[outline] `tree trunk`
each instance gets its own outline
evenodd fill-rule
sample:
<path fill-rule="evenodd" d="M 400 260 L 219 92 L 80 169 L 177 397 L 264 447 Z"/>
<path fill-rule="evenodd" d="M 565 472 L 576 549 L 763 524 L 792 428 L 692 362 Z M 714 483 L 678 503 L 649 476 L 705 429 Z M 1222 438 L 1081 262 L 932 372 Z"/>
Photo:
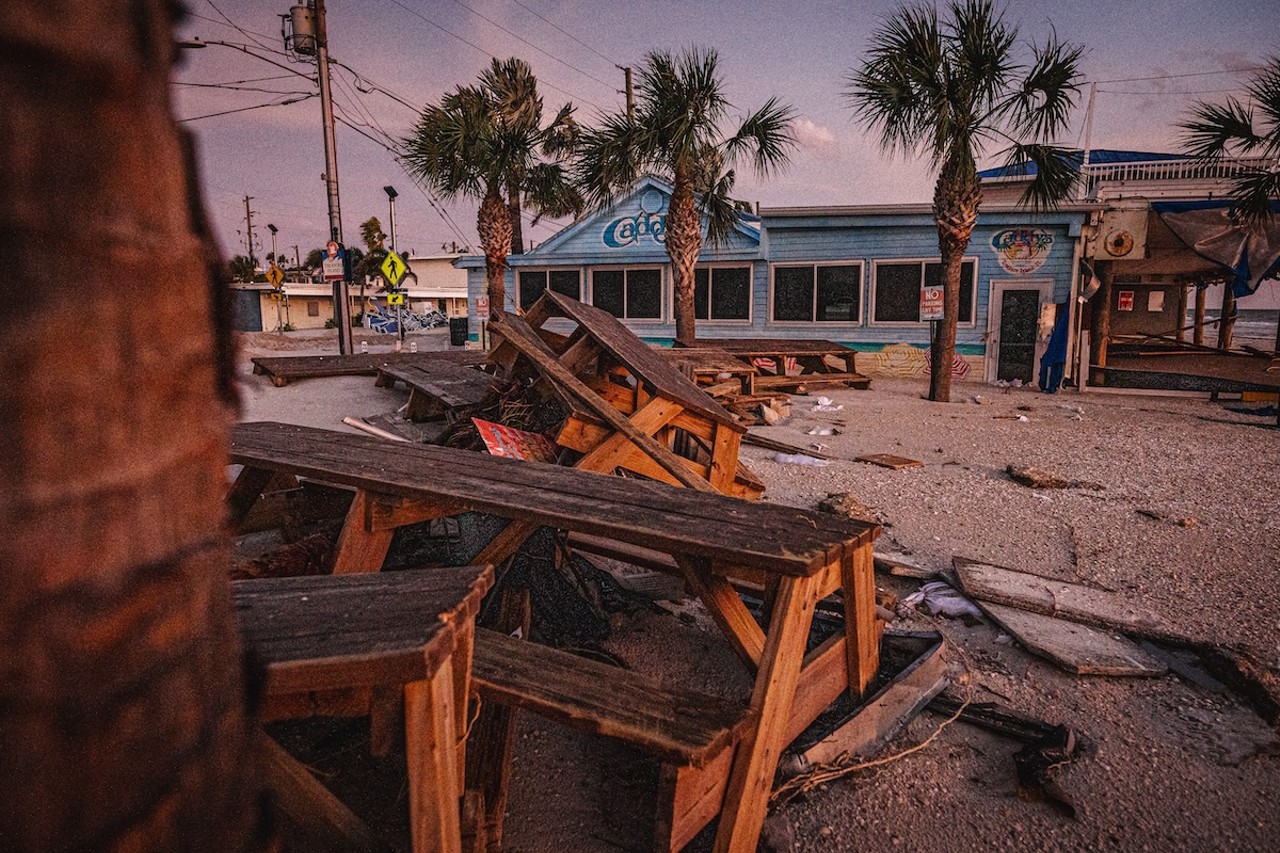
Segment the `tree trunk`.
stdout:
<path fill-rule="evenodd" d="M 960 278 L 963 258 L 976 222 L 981 196 L 980 184 L 972 167 L 948 162 L 941 170 L 935 188 L 934 215 L 938 232 L 944 297 L 944 315 L 936 339 L 931 346 L 931 368 L 929 400 L 949 403 L 950 397 L 959 307 Z"/>
<path fill-rule="evenodd" d="M 509 193 L 508 204 L 508 212 L 512 230 L 510 254 L 521 255 L 524 251 L 523 226 L 522 219 L 522 202 L 521 195 L 518 190 L 514 190 Z"/>
<path fill-rule="evenodd" d="M 695 284 L 695 269 L 702 244 L 702 218 L 697 208 L 689 176 L 677 171 L 666 218 L 665 247 L 671 261 L 674 295 L 675 337 L 678 342 L 691 345 L 696 342 L 696 316 L 694 300 Z"/>
<path fill-rule="evenodd" d="M 482 201 L 478 212 L 477 229 L 486 260 L 486 275 L 491 317 L 500 316 L 505 309 L 505 277 L 508 266 L 507 259 L 511 248 L 512 232 L 508 208 L 496 187 L 488 190 Z"/>
<path fill-rule="evenodd" d="M 0 251 L 5 259 L 0 280 L 0 520 L 0 648 L 5 649 L 0 691 L 0 843 L 7 850 L 245 850 L 258 848 L 260 790 L 252 768 L 237 635 L 230 608 L 225 520 L 227 408 L 216 405 L 230 387 L 230 334 L 214 320 L 227 320 L 225 295 L 209 277 L 203 291 L 191 284 L 211 267 L 207 248 L 193 234 L 204 222 L 189 202 L 193 175 L 169 109 L 167 82 L 172 50 L 170 3 L 114 1 L 55 4 L 18 0 L 8 5 L 0 61 Z"/>

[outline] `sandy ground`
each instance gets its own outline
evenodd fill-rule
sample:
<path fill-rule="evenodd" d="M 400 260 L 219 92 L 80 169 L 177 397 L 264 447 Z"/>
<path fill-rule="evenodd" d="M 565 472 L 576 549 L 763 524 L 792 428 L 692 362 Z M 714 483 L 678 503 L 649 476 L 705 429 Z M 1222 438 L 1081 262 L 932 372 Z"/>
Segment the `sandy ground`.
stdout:
<path fill-rule="evenodd" d="M 814 398 L 795 397 L 790 420 L 754 430 L 794 445 L 818 444 L 837 460 L 821 467 L 779 462 L 773 452 L 744 446 L 743 459 L 768 485 L 767 501 L 809 508 L 830 492 L 851 492 L 877 512 L 885 526 L 877 550 L 902 550 L 924 565 L 942 570 L 959 555 L 1116 591 L 1196 639 L 1246 644 L 1271 664 L 1280 666 L 1280 440 L 1272 418 L 1231 413 L 1224 403 L 1186 397 L 1059 393 L 958 383 L 951 404 L 928 403 L 921 382 L 876 379 L 870 390 L 825 392 L 839 411 L 816 412 Z M 1275 732 L 1236 698 L 1191 685 L 1172 675 L 1140 679 L 1070 676 L 1001 638 L 999 629 L 903 612 L 894 627 L 938 627 L 953 645 L 951 672 L 972 686 L 976 700 L 997 701 L 1079 731 L 1091 745 L 1086 755 L 1057 774 L 1079 810 L 1075 819 L 1017 796 L 1012 755 L 1020 745 L 957 722 L 924 748 L 899 761 L 842 779 L 775 809 L 765 833 L 773 849 L 811 851 L 885 849 L 1280 850 L 1280 763 Z M 509 850 L 646 850 L 644 784 L 636 755 L 528 718 L 523 725 L 507 829 Z M 365 377 L 306 380 L 278 389 L 247 370 L 242 385 L 244 420 L 270 419 L 341 429 L 341 417 L 386 413 L 404 402 L 405 392 L 377 388 Z M 712 681 L 735 666 L 714 633 L 672 617 L 647 615 L 618 623 L 611 647 L 640 669 L 655 666 L 639 650 L 643 644 L 682 649 L 679 676 Z M 244 356 L 337 351 L 330 337 L 243 335 Z M 1008 464 L 1030 465 L 1101 487 L 1035 491 L 1012 482 L 1003 472 Z M 888 748 L 894 753 L 927 739 L 943 720 L 926 712 Z M 923 467 L 894 471 L 851 461 L 866 453 L 891 453 L 924 461 Z M 414 335 L 422 350 L 447 348 L 447 330 Z M 882 583 L 905 595 L 917 582 L 888 577 Z M 1185 526 L 1144 516 L 1138 509 L 1192 521 Z M 368 336 L 371 351 L 391 350 L 390 340 Z M 833 427 L 840 435 L 809 435 L 811 429 Z"/>

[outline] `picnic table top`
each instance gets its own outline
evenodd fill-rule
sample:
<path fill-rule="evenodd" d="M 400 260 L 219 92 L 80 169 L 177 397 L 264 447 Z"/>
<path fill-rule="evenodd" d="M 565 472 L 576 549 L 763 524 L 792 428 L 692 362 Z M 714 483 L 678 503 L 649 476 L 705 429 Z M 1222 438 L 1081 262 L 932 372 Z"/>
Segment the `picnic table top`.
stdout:
<path fill-rule="evenodd" d="M 690 370 L 696 373 L 713 373 L 758 374 L 757 368 L 726 350 L 708 347 L 689 348 L 683 347 L 669 347 L 653 346 L 652 350 L 678 370 Z"/>
<path fill-rule="evenodd" d="M 461 408 L 479 405 L 487 399 L 494 382 L 494 377 L 479 370 L 445 361 L 431 359 L 431 361 L 384 365 L 379 368 L 379 373 L 400 380 L 410 387 L 436 398 L 448 407 Z"/>
<path fill-rule="evenodd" d="M 452 350 L 444 351 L 369 353 L 296 356 L 268 356 L 251 358 L 255 373 L 265 374 L 284 382 L 294 379 L 350 375 L 375 375 L 383 365 L 443 362 L 459 365 L 476 365 L 484 363 L 487 353 L 479 350 Z"/>
<path fill-rule="evenodd" d="M 714 421 L 737 427 L 739 423 L 735 417 L 706 394 L 661 355 L 647 345 L 609 313 L 548 289 L 542 298 L 549 299 L 563 315 L 574 321 L 607 352 L 634 374 L 652 385 L 659 395 L 682 405 L 687 412 L 700 414 Z"/>
<path fill-rule="evenodd" d="M 431 569 L 359 574 L 250 579 L 231 582 L 241 635 L 268 667 L 270 693 L 323 689 L 327 687 L 400 683 L 429 677 L 452 652 L 454 640 L 450 624 L 476 615 L 481 599 L 494 581 L 490 566 L 472 566 L 444 571 Z"/>
<path fill-rule="evenodd" d="M 723 571 L 740 566 L 780 575 L 808 576 L 834 560 L 851 555 L 878 536 L 879 526 L 818 512 L 744 500 L 642 480 L 615 477 L 548 464 L 511 460 L 474 452 L 436 446 L 388 442 L 373 437 L 276 423 L 259 422 L 238 424 L 231 431 L 231 461 L 253 468 L 284 471 L 321 481 L 361 488 L 372 493 L 443 501 L 461 508 L 549 525 L 676 554 L 707 558 Z"/>

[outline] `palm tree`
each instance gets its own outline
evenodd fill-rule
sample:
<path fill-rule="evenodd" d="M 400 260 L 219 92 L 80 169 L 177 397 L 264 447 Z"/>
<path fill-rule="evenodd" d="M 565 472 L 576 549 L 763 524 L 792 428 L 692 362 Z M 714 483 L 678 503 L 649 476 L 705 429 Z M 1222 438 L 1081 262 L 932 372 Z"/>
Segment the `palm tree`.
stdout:
<path fill-rule="evenodd" d="M 543 103 L 529 65 L 514 57 L 503 62 L 495 59 L 481 76 L 479 85 L 458 88 L 424 110 L 412 136 L 404 141 L 404 160 L 410 172 L 447 198 L 467 197 L 480 200 L 476 227 L 486 259 L 486 276 L 492 314 L 504 311 L 506 266 L 525 203 L 542 215 L 561 216 L 576 212 L 582 202 L 564 174 L 563 163 L 577 136 L 572 104 L 563 106 L 546 127 L 542 127 Z"/>
<path fill-rule="evenodd" d="M 720 128 L 731 106 L 724 95 L 716 51 L 691 49 L 677 58 L 666 52 L 650 52 L 636 79 L 634 118 L 625 112 L 604 116 L 600 128 L 583 131 L 578 145 L 577 178 L 591 206 L 601 208 L 611 204 L 616 193 L 647 171 L 668 180 L 673 186 L 665 226 L 665 246 L 671 265 L 675 295 L 676 340 L 692 343 L 696 338 L 694 297 L 695 267 L 703 244 L 703 221 L 707 222 L 707 238 L 715 245 L 724 240 L 741 217 L 740 207 L 730 197 L 736 178 L 735 166 L 745 157 L 759 177 L 767 177 L 784 166 L 795 143 L 790 130 L 795 111 L 772 97 L 758 111 L 746 117 L 732 135 L 725 136 Z"/>
<path fill-rule="evenodd" d="M 937 173 L 932 210 L 938 231 L 944 291 L 944 318 L 933 346 L 929 400 L 949 402 L 959 304 L 961 264 L 976 222 L 982 195 L 975 161 L 990 145 L 1002 146 L 1009 162 L 1032 163 L 1036 173 L 1022 201 L 1039 210 L 1067 197 L 1077 177 L 1064 149 L 1050 143 L 1065 127 L 1079 91 L 1079 61 L 1083 48 L 1060 43 L 1054 35 L 1042 45 L 1029 46 L 1029 62 L 1021 62 L 1017 27 L 1007 23 L 989 0 L 956 0 L 948 6 L 949 19 L 941 22 L 934 6 L 901 7 L 871 37 L 870 57 L 849 75 L 845 94 L 856 115 L 878 134 L 885 150 L 928 157 Z"/>
<path fill-rule="evenodd" d="M 113 0 L 52 5 L 40 0 L 16 0 L 5 9 L 19 21 L 0 60 L 0 113 L 21 117 L 23 129 L 0 139 L 0 206 L 6 261 L 0 279 L 6 312 L 0 329 L 0 584 L 0 670 L 0 846 L 7 850 L 249 850 L 261 847 L 260 785 L 255 784 L 239 646 L 226 574 L 232 548 L 225 527 L 226 433 L 235 394 L 226 288 L 211 272 L 218 263 L 200 201 L 193 148 L 173 121 L 167 87 L 173 51 L 172 4 Z M 78 259 L 74 281 L 48 262 L 41 247 L 58 244 Z M 150 261 L 158 244 L 167 248 L 163 264 Z M 67 335 L 72 323 L 93 335 Z M 87 49 L 66 51 L 64 38 Z"/>
<path fill-rule="evenodd" d="M 1213 162 L 1226 158 L 1243 157 L 1260 158 L 1254 162 L 1270 161 L 1270 165 L 1242 165 L 1235 179 L 1232 192 L 1241 220 L 1247 224 L 1256 225 L 1271 219 L 1275 212 L 1273 206 L 1280 197 L 1280 129 L 1280 57 L 1273 57 L 1246 87 L 1249 103 L 1243 103 L 1235 97 L 1228 97 L 1224 104 L 1198 102 L 1192 110 L 1192 118 L 1182 124 L 1184 149 L 1193 156 Z"/>

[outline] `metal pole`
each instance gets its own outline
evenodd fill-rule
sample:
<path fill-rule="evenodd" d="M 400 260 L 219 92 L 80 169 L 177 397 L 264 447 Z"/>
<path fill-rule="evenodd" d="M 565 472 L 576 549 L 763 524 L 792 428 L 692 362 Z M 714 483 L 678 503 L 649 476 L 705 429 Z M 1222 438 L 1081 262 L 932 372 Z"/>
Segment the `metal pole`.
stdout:
<path fill-rule="evenodd" d="M 335 125 L 331 91 L 326 17 L 324 0 L 315 0 L 318 79 L 324 129 L 325 167 L 325 177 L 331 240 L 342 243 L 342 230 L 338 184 Z M 348 282 L 345 277 L 333 285 L 335 319 L 338 329 L 339 354 L 352 353 L 352 337 Z"/>
<path fill-rule="evenodd" d="M 278 229 L 273 224 L 269 223 L 268 228 L 271 234 L 272 244 L 272 265 L 279 266 L 277 251 L 277 235 Z M 281 306 L 283 290 L 282 286 L 276 288 L 277 314 L 278 333 L 283 331 L 283 323 L 281 315 Z"/>
<path fill-rule="evenodd" d="M 391 251 L 395 251 L 396 243 L 396 229 L 395 206 L 396 192 L 393 187 L 388 186 L 384 188 L 388 194 L 389 200 L 389 221 L 391 245 Z M 405 338 L 405 331 L 403 323 L 403 302 L 397 303 L 397 326 L 399 339 L 402 343 Z"/>
<path fill-rule="evenodd" d="M 250 202 L 254 198 L 246 195 L 244 200 L 246 215 L 248 256 L 251 264 L 251 281 L 253 277 L 252 272 L 256 271 L 256 259 L 253 246 L 254 242 L 252 220 L 252 213 L 250 207 Z"/>

